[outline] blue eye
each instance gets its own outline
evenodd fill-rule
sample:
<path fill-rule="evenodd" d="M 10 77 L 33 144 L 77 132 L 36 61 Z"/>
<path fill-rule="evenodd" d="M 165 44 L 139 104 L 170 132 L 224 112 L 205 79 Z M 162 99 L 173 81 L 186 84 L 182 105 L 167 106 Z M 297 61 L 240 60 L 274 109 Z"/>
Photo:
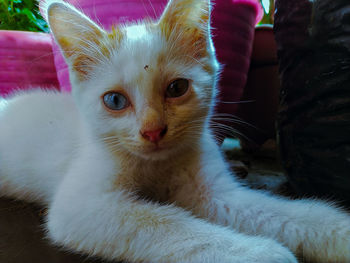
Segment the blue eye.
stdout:
<path fill-rule="evenodd" d="M 103 96 L 103 101 L 106 107 L 112 110 L 116 110 L 115 111 L 121 110 L 129 106 L 129 102 L 127 98 L 123 95 L 121 93 L 115 92 L 111 92 L 106 94 Z"/>

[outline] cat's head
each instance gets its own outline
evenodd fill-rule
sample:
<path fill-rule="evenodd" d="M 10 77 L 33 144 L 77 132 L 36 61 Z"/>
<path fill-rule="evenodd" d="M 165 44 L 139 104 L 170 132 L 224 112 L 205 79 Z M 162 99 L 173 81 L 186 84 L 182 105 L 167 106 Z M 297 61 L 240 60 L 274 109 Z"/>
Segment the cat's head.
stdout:
<path fill-rule="evenodd" d="M 158 21 L 147 20 L 136 24 L 116 26 L 108 33 L 76 9 L 61 1 L 54 0 L 47 3 L 47 18 L 52 32 L 69 66 L 72 89 L 78 108 L 94 134 L 99 138 L 106 141 L 116 151 L 124 151 L 150 159 L 166 158 L 170 154 L 186 147 L 196 145 L 206 125 L 214 103 L 216 82 L 219 68 L 210 36 L 210 0 L 171 0 Z"/>

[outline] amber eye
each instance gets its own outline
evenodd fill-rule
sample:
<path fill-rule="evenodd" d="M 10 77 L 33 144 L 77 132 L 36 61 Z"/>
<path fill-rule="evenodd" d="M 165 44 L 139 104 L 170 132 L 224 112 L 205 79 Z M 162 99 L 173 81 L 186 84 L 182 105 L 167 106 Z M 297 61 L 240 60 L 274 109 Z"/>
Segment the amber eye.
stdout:
<path fill-rule="evenodd" d="M 106 107 L 112 110 L 116 110 L 115 111 L 121 110 L 129 106 L 129 102 L 127 98 L 123 95 L 121 93 L 115 92 L 111 92 L 106 94 L 103 96 L 103 101 Z"/>
<path fill-rule="evenodd" d="M 166 97 L 169 98 L 174 98 L 179 97 L 185 94 L 187 91 L 189 87 L 189 81 L 186 79 L 178 79 L 174 81 L 167 87 L 166 92 Z"/>

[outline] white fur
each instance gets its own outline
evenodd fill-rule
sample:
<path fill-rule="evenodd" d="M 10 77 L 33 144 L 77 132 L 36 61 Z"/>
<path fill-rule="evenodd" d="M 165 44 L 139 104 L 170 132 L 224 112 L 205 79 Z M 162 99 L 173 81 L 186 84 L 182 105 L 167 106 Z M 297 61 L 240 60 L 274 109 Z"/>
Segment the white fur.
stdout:
<path fill-rule="evenodd" d="M 49 208 L 47 224 L 48 235 L 54 243 L 70 250 L 113 260 L 125 260 L 133 262 L 250 263 L 293 263 L 298 262 L 293 254 L 320 262 L 350 262 L 350 218 L 348 214 L 329 204 L 314 200 L 299 200 L 293 201 L 242 187 L 231 173 L 207 126 L 214 94 L 204 95 L 203 89 L 215 86 L 216 72 L 211 75 L 200 67 L 205 60 L 189 65 L 182 64 L 180 60 L 172 60 L 163 69 L 156 69 L 156 59 L 166 48 L 165 40 L 158 34 L 149 35 L 146 31 L 145 37 L 131 38 L 114 52 L 108 61 L 103 59 L 92 71 L 88 80 L 81 82 L 73 77 L 73 95 L 37 90 L 21 94 L 0 103 L 0 189 L 1 195 L 37 202 Z M 171 126 L 170 119 L 168 133 L 176 139 L 168 142 L 166 150 L 148 154 L 142 153 L 144 143 L 139 133 L 143 124 L 142 119 L 153 114 L 163 115 L 163 110 L 156 107 L 162 99 L 156 91 L 161 88 L 144 69 L 144 65 L 149 65 L 151 69 L 162 70 L 173 78 L 192 79 L 191 88 L 195 95 L 194 104 L 177 106 L 186 112 L 191 130 L 179 137 L 170 132 L 182 123 Z M 100 96 L 113 89 L 116 84 L 121 84 L 134 104 L 133 110 L 119 117 L 112 117 L 105 111 Z M 102 135 L 113 132 L 128 135 L 120 135 L 111 150 Z M 171 118 L 171 108 L 166 108 L 167 118 Z M 196 119 L 202 111 L 206 112 L 204 118 Z M 83 22 L 88 18 L 78 15 L 77 19 Z"/>

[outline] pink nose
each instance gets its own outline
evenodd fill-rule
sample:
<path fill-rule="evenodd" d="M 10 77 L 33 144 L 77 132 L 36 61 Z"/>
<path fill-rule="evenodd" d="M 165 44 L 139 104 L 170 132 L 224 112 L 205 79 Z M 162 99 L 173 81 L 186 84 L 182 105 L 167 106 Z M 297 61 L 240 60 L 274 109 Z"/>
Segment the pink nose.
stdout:
<path fill-rule="evenodd" d="M 156 143 L 162 139 L 166 133 L 167 131 L 167 127 L 163 127 L 165 128 L 160 128 L 155 130 L 149 131 L 145 131 L 141 132 L 141 135 L 147 140 L 151 142 Z"/>

